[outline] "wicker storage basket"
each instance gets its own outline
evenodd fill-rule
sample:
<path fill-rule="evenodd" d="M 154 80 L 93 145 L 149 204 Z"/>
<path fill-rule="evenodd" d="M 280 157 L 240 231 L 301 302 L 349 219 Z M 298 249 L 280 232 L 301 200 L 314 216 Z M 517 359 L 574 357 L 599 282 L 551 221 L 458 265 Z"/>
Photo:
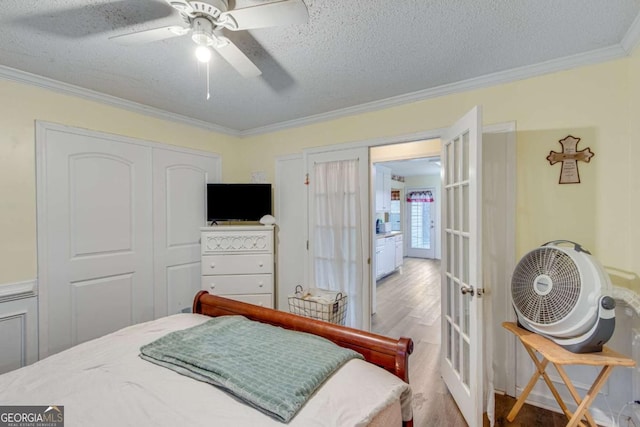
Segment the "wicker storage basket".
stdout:
<path fill-rule="evenodd" d="M 305 291 L 299 284 L 295 290 L 295 294 L 288 297 L 289 310 L 291 313 L 340 325 L 344 325 L 346 317 L 347 301 L 347 296 L 339 292 L 316 288 L 310 288 Z"/>

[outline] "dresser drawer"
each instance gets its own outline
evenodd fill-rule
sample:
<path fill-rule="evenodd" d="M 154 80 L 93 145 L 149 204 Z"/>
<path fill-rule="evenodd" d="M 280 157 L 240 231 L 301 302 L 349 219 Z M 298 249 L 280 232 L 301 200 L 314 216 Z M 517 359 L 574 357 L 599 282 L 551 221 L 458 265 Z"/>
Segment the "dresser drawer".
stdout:
<path fill-rule="evenodd" d="M 231 256 L 219 255 L 207 255 L 202 257 L 202 264 L 201 266 L 203 275 L 226 275 L 242 273 L 243 274 L 269 274 L 273 273 L 273 256 L 270 254 L 254 254 L 250 255 L 235 255 Z"/>
<path fill-rule="evenodd" d="M 243 295 L 221 295 L 222 297 L 255 305 L 268 308 L 273 308 L 273 294 L 245 294 Z"/>
<path fill-rule="evenodd" d="M 247 230 L 233 230 L 227 231 L 222 229 L 220 230 L 203 232 L 201 236 L 201 249 L 203 255 L 211 254 L 240 253 L 272 253 L 274 245 L 273 240 L 273 229 Z"/>
<path fill-rule="evenodd" d="M 202 277 L 202 289 L 207 291 L 212 294 L 216 295 L 233 294 L 248 294 L 273 293 L 273 274 L 264 274 L 262 275 L 214 275 Z"/>

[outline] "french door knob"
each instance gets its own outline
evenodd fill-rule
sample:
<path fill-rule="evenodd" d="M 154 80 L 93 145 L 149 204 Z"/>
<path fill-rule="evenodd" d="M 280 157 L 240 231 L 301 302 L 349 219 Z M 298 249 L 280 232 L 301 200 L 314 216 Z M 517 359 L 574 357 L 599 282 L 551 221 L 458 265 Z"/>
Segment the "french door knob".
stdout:
<path fill-rule="evenodd" d="M 461 287 L 460 290 L 463 295 L 470 294 L 472 297 L 474 294 L 474 287 L 465 285 Z"/>

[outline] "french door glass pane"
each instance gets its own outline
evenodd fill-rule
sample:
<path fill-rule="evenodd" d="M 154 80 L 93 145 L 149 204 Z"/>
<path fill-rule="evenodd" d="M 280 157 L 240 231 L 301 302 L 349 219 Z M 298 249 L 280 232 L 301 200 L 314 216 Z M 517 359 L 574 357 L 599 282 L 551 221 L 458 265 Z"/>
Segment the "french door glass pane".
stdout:
<path fill-rule="evenodd" d="M 462 180 L 466 182 L 469 178 L 469 134 L 467 131 L 462 137 L 462 146 L 463 144 L 462 153 L 462 164 L 463 162 L 462 171 Z"/>
<path fill-rule="evenodd" d="M 447 185 L 451 184 L 454 180 L 454 164 L 453 147 L 453 143 L 446 144 L 447 167 L 447 174 L 445 178 L 445 184 Z"/>
<path fill-rule="evenodd" d="M 451 278 L 447 276 L 447 282 L 446 286 L 447 292 L 447 301 L 449 302 L 446 306 L 446 315 L 450 317 L 451 315 L 451 309 L 452 297 L 454 290 L 454 284 Z"/>
<path fill-rule="evenodd" d="M 460 174 L 460 160 L 459 162 L 461 147 L 460 148 L 461 143 L 459 137 L 453 141 L 454 148 L 453 146 L 454 158 L 454 165 L 453 171 L 454 169 L 454 174 L 452 182 L 456 182 L 459 181 L 461 175 Z"/>
<path fill-rule="evenodd" d="M 452 359 L 452 347 L 453 337 L 452 332 L 453 334 L 452 327 L 450 321 L 447 321 L 447 358 L 450 362 Z"/>
<path fill-rule="evenodd" d="M 463 215 L 462 224 L 462 231 L 467 232 L 469 231 L 469 201 L 470 203 L 469 196 L 469 185 L 465 183 L 462 187 L 462 217 Z"/>
<path fill-rule="evenodd" d="M 431 221 L 430 214 L 430 204 L 426 202 L 410 202 L 411 210 L 411 247 L 417 249 L 431 249 L 431 236 L 430 234 L 431 230 L 430 225 Z"/>
<path fill-rule="evenodd" d="M 459 230 L 460 228 L 460 218 L 461 214 L 460 209 L 460 190 L 458 186 L 454 187 L 452 201 L 453 199 L 453 218 L 454 220 L 452 224 L 453 225 L 452 229 Z"/>
<path fill-rule="evenodd" d="M 462 356 L 463 360 L 462 365 L 463 365 L 462 378 L 463 383 L 468 387 L 469 386 L 470 370 L 470 351 L 469 342 L 465 339 L 463 339 L 463 352 Z"/>
<path fill-rule="evenodd" d="M 460 272 L 459 268 L 460 264 L 460 236 L 458 235 L 454 235 L 454 247 L 453 249 L 455 256 L 454 255 L 453 270 L 450 272 L 457 278 L 461 277 L 460 276 Z"/>
<path fill-rule="evenodd" d="M 461 338 L 459 333 L 458 330 L 454 329 L 454 333 L 453 342 L 454 340 L 453 364 L 455 371 L 460 372 L 460 361 L 461 357 L 460 350 L 460 342 Z"/>
<path fill-rule="evenodd" d="M 463 284 L 469 284 L 469 267 L 468 269 L 469 263 L 470 252 L 469 241 L 469 237 L 462 237 L 463 241 L 463 251 L 462 256 L 463 260 L 462 261 L 463 269 L 461 277 Z"/>

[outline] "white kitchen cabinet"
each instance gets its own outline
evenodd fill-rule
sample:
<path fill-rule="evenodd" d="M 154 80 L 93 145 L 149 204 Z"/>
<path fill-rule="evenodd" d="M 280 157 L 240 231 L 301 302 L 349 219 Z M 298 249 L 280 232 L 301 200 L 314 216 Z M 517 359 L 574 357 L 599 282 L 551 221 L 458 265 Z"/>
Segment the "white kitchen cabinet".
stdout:
<path fill-rule="evenodd" d="M 202 288 L 212 294 L 222 296 L 236 300 L 270 308 L 274 308 L 274 226 L 217 226 L 201 228 L 202 260 Z"/>
<path fill-rule="evenodd" d="M 376 211 L 388 212 L 390 210 L 391 202 L 391 171 L 389 168 L 382 166 L 376 166 L 375 192 L 376 200 Z"/>
<path fill-rule="evenodd" d="M 400 235 L 396 235 L 394 238 L 395 242 L 395 268 L 399 268 L 403 263 L 403 237 L 400 233 Z"/>
<path fill-rule="evenodd" d="M 383 255 L 384 274 L 389 274 L 395 270 L 395 252 L 396 248 L 395 241 L 394 237 L 385 237 L 384 240 L 384 257 Z"/>
<path fill-rule="evenodd" d="M 384 274 L 384 245 L 385 239 L 380 238 L 376 240 L 376 260 L 375 258 L 376 266 L 376 278 L 381 278 Z"/>
<path fill-rule="evenodd" d="M 381 236 L 376 239 L 376 255 L 375 259 L 376 267 L 376 280 L 393 272 L 403 264 L 403 238 L 401 234 L 395 234 L 395 233 L 389 236 Z"/>

